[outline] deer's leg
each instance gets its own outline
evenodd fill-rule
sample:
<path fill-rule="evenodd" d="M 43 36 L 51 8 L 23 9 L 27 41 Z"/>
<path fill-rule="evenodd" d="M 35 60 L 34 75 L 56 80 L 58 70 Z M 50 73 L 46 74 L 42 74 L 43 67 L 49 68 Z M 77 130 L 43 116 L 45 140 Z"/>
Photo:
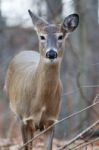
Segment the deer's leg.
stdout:
<path fill-rule="evenodd" d="M 34 131 L 32 125 L 31 127 L 30 121 L 27 121 L 27 122 L 25 125 L 22 120 L 21 125 L 21 130 L 22 134 L 23 144 L 27 143 L 27 142 L 33 138 Z M 31 142 L 25 146 L 24 149 L 25 150 L 32 150 L 32 142 Z"/>
<path fill-rule="evenodd" d="M 23 143 L 24 145 L 26 143 L 28 139 L 27 136 L 27 132 L 26 129 L 27 131 L 26 123 L 25 125 L 23 121 L 21 121 L 21 131 Z M 28 146 L 26 146 L 25 145 L 24 150 L 28 150 Z"/>
<path fill-rule="evenodd" d="M 31 120 L 28 120 L 27 125 L 27 141 L 31 140 L 33 138 L 34 134 L 34 127 Z M 30 142 L 28 145 L 28 150 L 32 150 L 33 146 L 33 142 Z"/>
<path fill-rule="evenodd" d="M 44 140 L 45 144 L 44 147 L 45 145 L 45 150 L 52 150 L 52 146 L 54 134 L 54 127 L 52 127 L 52 128 L 48 130 L 45 134 L 45 139 Z M 46 127 L 47 128 L 54 123 L 52 122 L 54 121 L 50 121 L 50 123 L 49 121 Z"/>

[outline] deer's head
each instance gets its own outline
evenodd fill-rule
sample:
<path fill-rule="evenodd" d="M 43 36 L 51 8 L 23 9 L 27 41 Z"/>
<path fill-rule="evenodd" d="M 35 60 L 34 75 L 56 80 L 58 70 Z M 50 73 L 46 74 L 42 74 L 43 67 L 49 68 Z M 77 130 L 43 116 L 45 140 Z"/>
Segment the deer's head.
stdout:
<path fill-rule="evenodd" d="M 49 62 L 56 62 L 56 60 L 60 60 L 57 58 L 62 58 L 63 54 L 63 50 L 62 45 L 64 38 L 66 38 L 68 34 L 69 33 L 75 30 L 78 25 L 79 21 L 79 16 L 76 14 L 72 14 L 68 16 L 64 19 L 63 23 L 59 25 L 51 24 L 48 23 L 48 22 L 41 18 L 37 16 L 32 12 L 29 9 L 29 13 L 32 19 L 34 26 L 34 28 L 37 32 L 39 40 L 40 50 L 39 48 L 41 56 L 41 57 L 45 58 Z"/>

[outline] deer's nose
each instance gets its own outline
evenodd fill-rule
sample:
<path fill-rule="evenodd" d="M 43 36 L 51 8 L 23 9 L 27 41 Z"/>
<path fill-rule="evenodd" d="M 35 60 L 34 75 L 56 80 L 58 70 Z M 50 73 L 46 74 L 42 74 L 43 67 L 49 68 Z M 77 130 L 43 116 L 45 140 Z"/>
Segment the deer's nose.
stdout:
<path fill-rule="evenodd" d="M 46 57 L 50 59 L 54 59 L 57 58 L 57 52 L 54 50 L 53 49 L 49 50 L 46 54 Z"/>

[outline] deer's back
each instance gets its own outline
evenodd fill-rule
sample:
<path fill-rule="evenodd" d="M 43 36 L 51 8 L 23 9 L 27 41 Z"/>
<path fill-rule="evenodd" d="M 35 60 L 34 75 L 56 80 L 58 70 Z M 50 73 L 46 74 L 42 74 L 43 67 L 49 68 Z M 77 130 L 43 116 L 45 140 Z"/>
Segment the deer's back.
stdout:
<path fill-rule="evenodd" d="M 33 83 L 33 75 L 35 81 L 35 75 L 36 69 L 38 65 L 39 61 L 39 53 L 34 51 L 23 51 L 16 55 L 12 61 L 11 62 L 8 69 L 5 85 L 6 87 L 6 91 L 8 95 L 9 96 L 11 109 L 16 113 L 20 113 L 21 114 L 29 112 L 30 102 L 31 98 L 33 97 L 33 93 L 35 93 L 36 92 L 32 90 L 36 88 L 31 89 L 32 86 L 35 86 L 31 84 Z M 22 105 L 22 109 L 21 107 Z"/>

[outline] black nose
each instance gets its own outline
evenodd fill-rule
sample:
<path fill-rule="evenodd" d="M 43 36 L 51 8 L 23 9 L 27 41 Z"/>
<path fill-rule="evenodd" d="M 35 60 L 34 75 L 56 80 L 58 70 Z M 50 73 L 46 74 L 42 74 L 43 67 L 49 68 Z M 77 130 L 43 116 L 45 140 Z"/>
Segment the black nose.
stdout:
<path fill-rule="evenodd" d="M 47 52 L 46 55 L 47 58 L 52 59 L 57 58 L 57 52 L 53 50 L 51 50 Z"/>

